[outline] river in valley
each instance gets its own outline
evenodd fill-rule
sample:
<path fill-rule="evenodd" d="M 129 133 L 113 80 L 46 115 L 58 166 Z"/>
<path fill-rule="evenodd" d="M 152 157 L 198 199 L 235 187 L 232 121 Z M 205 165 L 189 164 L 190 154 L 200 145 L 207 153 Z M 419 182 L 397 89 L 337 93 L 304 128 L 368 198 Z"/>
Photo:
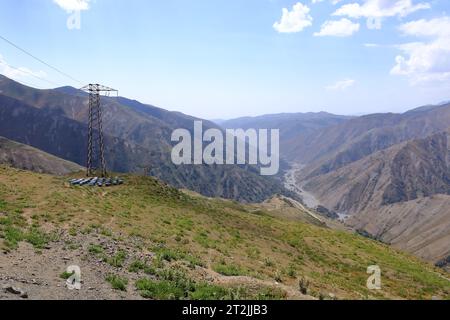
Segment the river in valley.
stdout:
<path fill-rule="evenodd" d="M 300 172 L 304 166 L 299 164 L 291 164 L 291 168 L 286 171 L 284 178 L 284 182 L 286 189 L 296 193 L 302 198 L 303 202 L 307 207 L 312 209 L 316 209 L 320 202 L 310 193 L 304 190 L 302 184 L 298 182 L 296 177 Z"/>

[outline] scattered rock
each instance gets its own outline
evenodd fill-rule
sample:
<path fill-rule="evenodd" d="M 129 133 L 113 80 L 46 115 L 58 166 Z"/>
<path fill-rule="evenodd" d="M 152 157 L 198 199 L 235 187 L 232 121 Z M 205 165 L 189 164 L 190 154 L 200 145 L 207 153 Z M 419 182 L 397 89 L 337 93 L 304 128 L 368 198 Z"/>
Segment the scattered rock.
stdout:
<path fill-rule="evenodd" d="M 17 294 L 21 294 L 22 291 L 20 289 L 10 285 L 6 285 L 4 286 L 3 287 L 3 291 L 6 293 Z"/>
<path fill-rule="evenodd" d="M 335 220 L 339 219 L 339 215 L 336 212 L 332 211 L 325 207 L 321 205 L 319 205 L 318 207 L 317 205 L 316 211 L 323 216 L 324 216 L 333 220 Z"/>
<path fill-rule="evenodd" d="M 7 285 L 3 286 L 3 291 L 6 293 L 14 294 L 15 295 L 19 295 L 20 297 L 25 299 L 28 298 L 28 293 L 25 291 L 24 291 L 19 288 L 15 287 L 11 285 Z"/>

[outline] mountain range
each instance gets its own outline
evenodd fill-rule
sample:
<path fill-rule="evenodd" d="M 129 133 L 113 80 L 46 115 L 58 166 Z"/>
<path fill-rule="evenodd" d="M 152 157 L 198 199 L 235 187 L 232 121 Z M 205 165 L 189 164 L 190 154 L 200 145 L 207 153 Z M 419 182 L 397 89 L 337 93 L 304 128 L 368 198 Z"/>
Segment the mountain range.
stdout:
<path fill-rule="evenodd" d="M 106 156 L 109 169 L 117 172 L 148 173 L 178 188 L 189 189 L 209 197 L 221 197 L 246 202 L 261 202 L 279 194 L 304 201 L 300 206 L 308 205 L 314 218 L 313 211 L 339 220 L 363 235 L 395 246 L 446 268 L 450 259 L 450 116 L 450 103 L 420 107 L 401 114 L 388 113 L 367 115 L 358 117 L 334 115 L 327 112 L 265 115 L 213 122 L 203 120 L 204 127 L 222 130 L 235 128 L 280 129 L 281 158 L 295 188 L 288 185 L 281 175 L 276 177 L 261 177 L 257 167 L 248 165 L 237 166 L 173 165 L 170 158 L 172 143 L 169 138 L 174 129 L 183 128 L 193 132 L 193 122 L 200 119 L 177 112 L 172 112 L 123 97 L 103 97 Z M 23 150 L 30 151 L 23 144 L 42 150 L 38 159 L 48 159 L 52 155 L 73 163 L 58 161 L 58 166 L 41 166 L 35 171 L 46 172 L 53 167 L 58 167 L 56 174 L 62 174 L 69 170 L 79 169 L 85 165 L 87 132 L 88 100 L 87 94 L 70 86 L 49 90 L 39 90 L 25 86 L 0 75 L 0 136 L 3 136 L 0 160 L 20 168 L 31 168 Z M 12 153 L 8 145 L 21 152 Z"/>
<path fill-rule="evenodd" d="M 275 193 L 289 194 L 279 179 L 260 176 L 258 167 L 248 165 L 234 166 L 185 165 L 175 166 L 171 161 L 171 134 L 175 129 L 182 128 L 193 132 L 194 120 L 202 120 L 177 112 L 172 112 L 122 97 L 113 98 L 103 97 L 102 101 L 103 109 L 103 122 L 106 148 L 105 152 L 108 168 L 113 171 L 142 173 L 147 172 L 179 188 L 187 188 L 211 197 L 220 197 L 252 202 L 265 200 Z M 88 106 L 88 96 L 84 92 L 71 87 L 64 87 L 51 90 L 40 90 L 28 87 L 0 75 L 0 136 L 35 147 L 66 160 L 82 165 L 86 165 Z M 203 128 L 220 128 L 211 122 L 203 120 Z"/>
<path fill-rule="evenodd" d="M 236 126 L 250 124 L 257 127 L 280 128 L 281 143 L 283 147 L 281 156 L 295 168 L 295 179 L 298 189 L 307 203 L 329 216 L 340 217 L 347 224 L 363 234 L 411 252 L 422 258 L 441 264 L 449 260 L 450 250 L 450 147 L 449 133 L 450 127 L 450 103 L 416 108 L 402 114 L 391 113 L 366 115 L 359 117 L 342 117 L 325 114 L 327 118 L 325 125 L 308 124 L 308 119 L 304 120 L 308 125 L 306 130 L 303 120 L 294 120 L 304 115 L 271 115 L 253 118 L 245 118 L 224 122 Z"/>

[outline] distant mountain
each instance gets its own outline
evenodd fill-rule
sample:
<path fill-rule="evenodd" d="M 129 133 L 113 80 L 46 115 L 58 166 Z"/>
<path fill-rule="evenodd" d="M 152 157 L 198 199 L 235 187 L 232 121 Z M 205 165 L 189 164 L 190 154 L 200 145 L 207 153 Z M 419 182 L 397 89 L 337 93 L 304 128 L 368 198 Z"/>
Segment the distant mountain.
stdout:
<path fill-rule="evenodd" d="M 46 173 L 56 175 L 65 175 L 83 170 L 84 168 L 72 162 L 66 161 L 32 147 L 22 144 L 0 137 L 0 163 L 9 165 L 15 168 L 32 171 L 39 173 Z"/>
<path fill-rule="evenodd" d="M 422 138 L 447 129 L 450 122 L 450 104 L 431 108 L 420 109 L 402 114 L 377 114 L 369 115 L 350 120 L 346 123 L 328 127 L 322 130 L 301 136 L 293 143 L 292 152 L 289 156 L 290 160 L 308 165 L 304 171 L 306 179 L 317 175 L 326 174 L 380 150 L 386 149 L 396 144 L 413 139 Z"/>
<path fill-rule="evenodd" d="M 210 119 L 211 122 L 215 123 L 215 124 L 220 126 L 221 124 L 227 121 L 228 120 L 222 119 Z"/>
<path fill-rule="evenodd" d="M 304 187 L 311 192 L 328 208 L 340 213 L 351 215 L 347 223 L 358 229 L 366 231 L 376 238 L 410 251 L 429 260 L 437 261 L 450 255 L 450 181 L 450 129 L 422 139 L 412 140 L 378 152 L 329 173 L 309 179 Z"/>
<path fill-rule="evenodd" d="M 450 117 L 450 104 L 422 107 L 400 114 L 376 114 L 359 117 L 303 135 L 292 141 L 292 148 L 288 158 L 294 163 L 300 164 L 302 169 L 295 179 L 303 190 L 316 197 L 320 204 L 330 212 L 349 217 L 346 222 L 362 232 L 436 262 L 450 255 L 449 241 L 450 229 L 450 212 L 449 208 L 450 190 L 450 141 L 449 137 Z"/>
<path fill-rule="evenodd" d="M 13 98 L 2 95 L 0 95 L 0 135 L 14 141 L 29 145 L 63 159 L 71 161 L 81 165 L 85 164 L 87 151 L 87 125 L 68 118 L 56 110 L 46 109 L 38 109 Z M 108 160 L 108 164 L 113 170 L 121 172 L 137 171 L 139 169 L 140 159 L 147 156 L 149 151 L 137 145 L 109 135 L 105 135 L 105 155 Z"/>
<path fill-rule="evenodd" d="M 151 174 L 177 187 L 190 189 L 211 197 L 222 197 L 245 201 L 262 201 L 277 193 L 288 193 L 277 179 L 260 176 L 257 168 L 250 166 L 222 166 L 218 167 L 190 165 L 176 166 L 172 164 L 170 156 L 172 145 L 170 138 L 174 129 L 183 128 L 193 132 L 194 120 L 202 120 L 177 112 L 172 112 L 122 97 L 116 98 L 102 98 L 104 108 L 103 123 L 106 136 L 106 156 L 109 169 L 122 172 L 145 172 L 148 167 Z M 12 140 L 28 144 L 64 159 L 85 165 L 87 124 L 88 118 L 88 96 L 83 92 L 69 86 L 52 90 L 39 90 L 22 85 L 3 76 L 0 76 L 0 107 L 1 119 L 0 134 Z M 204 120 L 204 128 L 219 127 L 211 122 Z"/>
<path fill-rule="evenodd" d="M 324 112 L 317 113 L 290 113 L 272 114 L 255 117 L 244 117 L 220 122 L 221 128 L 234 129 L 272 129 L 280 129 L 280 156 L 284 161 L 292 159 L 291 155 L 295 152 L 296 141 L 301 137 L 309 135 L 331 126 L 344 123 L 354 117 L 336 115 Z"/>
<path fill-rule="evenodd" d="M 75 95 L 83 97 L 87 97 L 89 94 L 86 92 L 76 88 L 69 86 L 62 86 L 64 87 L 55 88 L 54 90 L 64 94 Z"/>
<path fill-rule="evenodd" d="M 333 125 L 345 122 L 353 117 L 336 115 L 324 112 L 320 112 L 318 113 L 290 113 L 272 114 L 254 117 L 244 117 L 220 122 L 220 125 L 224 128 L 238 128 L 247 129 L 251 128 L 260 129 L 280 129 L 280 136 L 282 141 L 286 141 L 290 139 L 294 138 L 300 134 L 304 134 Z"/>

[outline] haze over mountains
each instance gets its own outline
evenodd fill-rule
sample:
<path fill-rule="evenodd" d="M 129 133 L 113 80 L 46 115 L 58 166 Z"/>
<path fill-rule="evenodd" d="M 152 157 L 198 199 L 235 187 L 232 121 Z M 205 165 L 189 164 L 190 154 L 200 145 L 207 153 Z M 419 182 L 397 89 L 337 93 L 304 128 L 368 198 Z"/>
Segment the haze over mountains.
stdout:
<path fill-rule="evenodd" d="M 306 136 L 310 134 L 315 134 L 318 130 L 338 124 L 343 123 L 352 118 L 353 117 L 336 115 L 324 112 L 320 112 L 318 113 L 297 113 L 293 114 L 287 113 L 266 115 L 255 117 L 246 117 L 217 122 L 224 128 L 237 129 L 241 128 L 246 130 L 251 128 L 258 129 L 280 129 L 280 156 L 286 160 L 290 160 L 286 155 L 291 153 L 292 145 L 295 144 L 299 137 Z"/>

